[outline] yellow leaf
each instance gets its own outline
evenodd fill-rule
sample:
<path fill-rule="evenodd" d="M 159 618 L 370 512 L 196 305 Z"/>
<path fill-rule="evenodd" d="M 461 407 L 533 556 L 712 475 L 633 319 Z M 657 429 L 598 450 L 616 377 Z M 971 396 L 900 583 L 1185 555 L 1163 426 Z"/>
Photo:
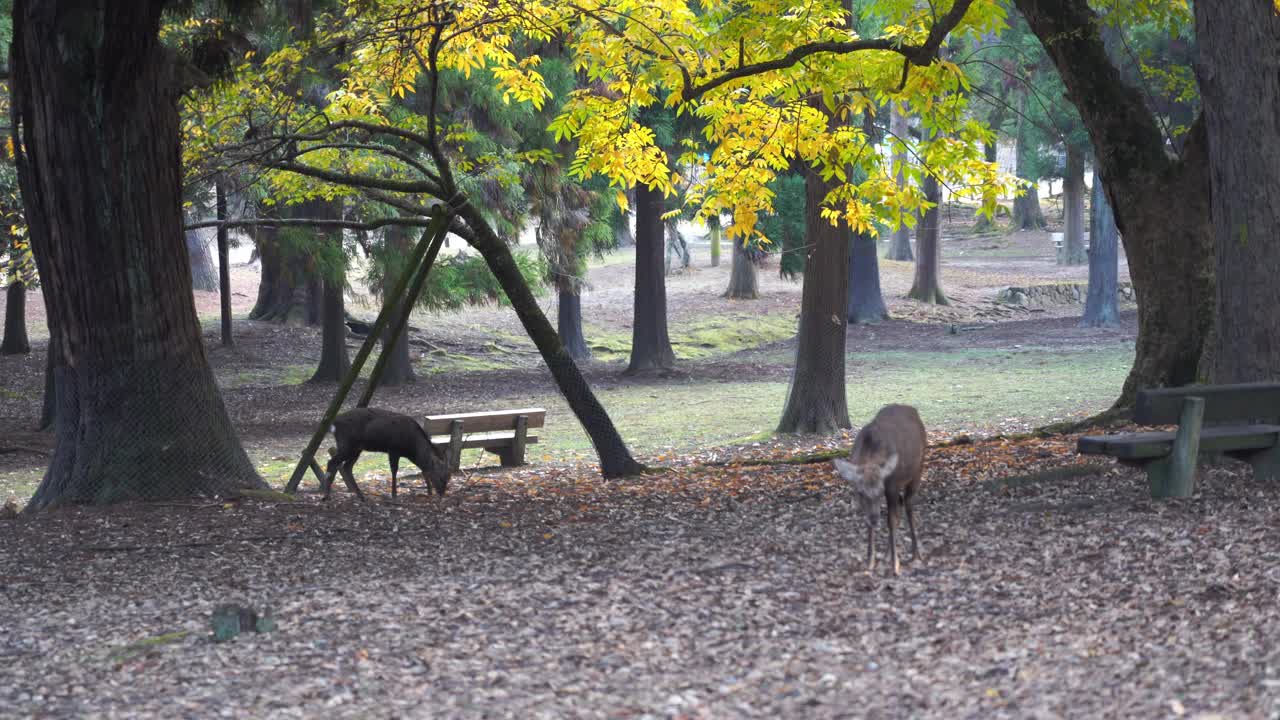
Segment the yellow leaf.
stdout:
<path fill-rule="evenodd" d="M 512 528 L 513 524 L 508 521 L 502 521 L 498 524 L 503 528 L 506 529 Z"/>
<path fill-rule="evenodd" d="M 615 196 L 615 200 L 622 212 L 627 213 L 629 205 L 625 192 L 621 191 L 618 191 Z"/>

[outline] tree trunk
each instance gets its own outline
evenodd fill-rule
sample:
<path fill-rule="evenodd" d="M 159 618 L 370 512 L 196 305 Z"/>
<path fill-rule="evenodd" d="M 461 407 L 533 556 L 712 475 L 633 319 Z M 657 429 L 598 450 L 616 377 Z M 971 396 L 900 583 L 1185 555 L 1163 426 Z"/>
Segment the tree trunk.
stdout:
<path fill-rule="evenodd" d="M 46 348 L 45 377 L 41 416 L 39 423 L 39 430 L 43 432 L 54 430 L 57 414 L 57 409 L 55 379 L 55 362 L 61 357 L 56 350 L 55 343 L 56 335 L 51 333 L 51 339 Z"/>
<path fill-rule="evenodd" d="M 218 290 L 218 279 L 209 250 L 209 240 L 206 229 L 185 231 L 185 239 L 191 262 L 192 281 L 194 290 L 211 292 Z"/>
<path fill-rule="evenodd" d="M 30 354 L 30 346 L 25 319 L 26 309 L 26 286 L 20 278 L 12 277 L 6 291 L 6 304 L 3 340 L 0 344 L 0 355 Z"/>
<path fill-rule="evenodd" d="M 893 232 L 888 250 L 885 257 L 890 260 L 901 261 L 910 261 L 914 260 L 910 237 L 910 229 L 904 222 Z M 891 137 L 900 138 L 904 141 L 909 137 L 909 125 L 907 116 L 901 112 L 899 104 L 895 102 L 891 106 L 890 129 Z M 893 159 L 894 164 L 900 167 L 906 164 L 908 160 L 905 149 L 894 152 Z M 906 181 L 901 170 L 897 173 L 896 180 L 897 184 L 900 188 L 905 185 Z"/>
<path fill-rule="evenodd" d="M 663 213 L 665 202 L 661 191 L 641 184 L 636 189 L 636 266 L 632 350 L 627 374 L 673 368 L 675 359 L 668 335 L 663 252 L 665 248 Z"/>
<path fill-rule="evenodd" d="M 634 246 L 636 241 L 631 227 L 630 212 L 623 212 L 621 216 L 621 220 L 615 228 L 614 233 L 616 247 L 623 248 Z"/>
<path fill-rule="evenodd" d="M 852 239 L 848 266 L 849 278 L 847 312 L 849 324 L 876 324 L 890 318 L 883 298 L 881 288 L 875 236 L 864 233 L 852 234 Z"/>
<path fill-rule="evenodd" d="M 389 330 L 397 324 L 401 308 L 396 308 L 393 313 L 386 333 L 382 339 L 383 352 L 389 352 L 390 356 L 379 382 L 380 386 L 399 386 L 416 382 L 416 376 L 413 368 L 408 339 L 408 323 L 406 323 L 400 337 L 390 344 Z M 413 244 L 406 228 L 388 226 L 384 231 L 384 253 L 386 260 L 383 277 L 383 303 L 401 301 L 388 297 L 388 293 L 393 292 L 391 278 L 397 277 L 403 270 L 406 260 L 412 254 Z M 404 310 L 412 313 L 412 308 L 408 308 Z"/>
<path fill-rule="evenodd" d="M 565 399 L 589 436 L 600 460 L 602 474 L 606 479 L 639 474 L 644 468 L 634 460 L 605 409 L 598 401 L 574 360 L 565 349 L 559 335 L 547 319 L 520 272 L 508 247 L 492 230 L 478 211 L 468 203 L 460 209 L 463 219 L 476 233 L 475 245 L 504 291 L 530 337 L 538 348 Z M 657 267 L 661 262 L 661 242 L 657 246 Z"/>
<path fill-rule="evenodd" d="M 930 304 L 946 305 L 950 304 L 941 287 L 940 280 L 940 237 L 941 191 L 937 178 L 926 175 L 922 183 L 922 189 L 927 200 L 934 206 L 923 213 L 917 229 L 917 256 L 913 285 L 906 297 Z"/>
<path fill-rule="evenodd" d="M 1193 124 L 1180 160 L 1169 157 L 1159 124 L 1144 103 L 1142 92 L 1124 82 L 1107 55 L 1098 29 L 1104 26 L 1085 0 L 1016 0 L 1016 5 L 1051 57 L 1086 127 L 1125 250 L 1131 279 L 1139 302 L 1139 327 L 1134 364 L 1115 407 L 1132 406 L 1138 388 L 1183 385 L 1197 381 L 1213 327 L 1216 302 L 1213 255 L 1209 214 L 1209 183 L 1207 141 L 1202 120 Z"/>
<path fill-rule="evenodd" d="M 1066 173 L 1063 190 L 1065 223 L 1063 244 L 1058 253 L 1058 264 L 1067 265 L 1081 265 L 1087 262 L 1084 238 L 1084 197 L 1086 189 L 1084 183 L 1084 150 L 1068 143 L 1067 152 Z"/>
<path fill-rule="evenodd" d="M 834 226 L 820 215 L 822 202 L 833 186 L 811 170 L 805 177 L 805 223 L 809 248 L 804 273 L 796 358 L 787 398 L 777 432 L 829 434 L 850 426 L 845 382 L 846 315 L 848 294 L 848 261 L 850 230 L 846 225 Z"/>
<path fill-rule="evenodd" d="M 221 331 L 221 341 L 224 348 L 233 346 L 232 323 L 232 303 L 230 279 L 229 240 L 229 229 L 224 226 L 218 226 L 216 233 L 218 260 Z M 225 180 L 219 176 L 215 182 L 216 204 L 216 216 L 219 221 L 225 221 L 228 216 Z"/>
<path fill-rule="evenodd" d="M 15 0 L 11 72 L 16 116 L 20 123 L 22 147 L 16 148 L 26 217 L 52 323 L 61 340 L 54 372 L 58 406 L 55 449 L 45 477 L 27 507 L 31 511 L 69 503 L 106 503 L 136 499 L 228 494 L 242 488 L 265 488 L 237 440 L 205 356 L 192 293 L 190 267 L 182 236 L 178 95 L 169 52 L 157 40 L 163 1 L 112 2 L 93 0 L 35 2 Z"/>
<path fill-rule="evenodd" d="M 558 331 L 566 351 L 575 361 L 591 360 L 592 355 L 585 338 L 582 323 L 581 298 L 571 282 L 558 283 L 558 313 L 557 317 Z"/>
<path fill-rule="evenodd" d="M 351 366 L 350 358 L 346 345 L 347 328 L 345 324 L 346 313 L 344 304 L 345 270 L 339 265 L 331 270 L 332 275 L 322 279 L 322 341 L 321 356 L 317 368 L 309 382 L 314 383 L 334 383 L 343 381 Z M 328 242 L 341 243 L 341 230 L 324 231 L 338 236 Z M 382 383 L 386 385 L 384 373 Z"/>
<path fill-rule="evenodd" d="M 745 239 L 735 238 L 733 242 L 732 265 L 729 286 L 723 297 L 735 299 L 758 299 L 758 281 L 757 270 L 745 246 Z"/>
<path fill-rule="evenodd" d="M 1024 91 L 1019 97 L 1019 117 L 1016 134 L 1016 147 L 1015 174 L 1020 178 L 1030 182 L 1023 195 L 1015 197 L 1013 205 L 1013 229 L 1018 230 L 1042 230 L 1048 226 L 1039 201 L 1038 190 L 1039 177 L 1032 175 L 1030 157 L 1034 149 L 1031 145 L 1027 128 L 1028 123 L 1025 117 L 1027 99 Z"/>
<path fill-rule="evenodd" d="M 710 246 L 710 265 L 713 267 L 719 267 L 721 256 L 721 241 L 722 229 L 719 215 L 717 214 L 707 218 L 706 223 L 708 230 Z"/>
<path fill-rule="evenodd" d="M 1089 259 L 1089 278 L 1085 309 L 1081 322 L 1082 327 L 1110 327 L 1119 325 L 1118 300 L 1118 234 L 1113 213 L 1106 197 L 1101 176 L 1095 170 L 1092 193 L 1092 218 L 1088 253 Z"/>
<path fill-rule="evenodd" d="M 1218 322 L 1213 354 L 1215 382 L 1230 383 L 1273 380 L 1280 375 L 1280 285 L 1275 278 L 1280 262 L 1280 129 L 1280 11 L 1271 0 L 1200 0 L 1194 4 L 1199 54 L 1196 68 L 1205 109 L 1211 176 L 1211 218 L 1216 251 Z"/>
<path fill-rule="evenodd" d="M 281 229 L 266 227 L 257 232 L 257 244 L 261 270 L 258 298 L 249 315 L 250 319 L 298 326 L 318 324 L 320 320 L 319 297 L 315 292 L 320 286 L 313 263 L 297 239 L 297 234 L 311 232 L 294 228 Z M 298 211 L 285 208 L 282 217 L 307 217 Z M 295 233 L 293 238 L 281 238 L 283 233 Z"/>
<path fill-rule="evenodd" d="M 665 274 L 672 274 L 672 255 L 679 259 L 681 270 L 687 269 L 691 263 L 691 256 L 687 241 L 680 231 L 676 219 L 664 221 L 666 227 L 667 247 L 665 262 Z"/>

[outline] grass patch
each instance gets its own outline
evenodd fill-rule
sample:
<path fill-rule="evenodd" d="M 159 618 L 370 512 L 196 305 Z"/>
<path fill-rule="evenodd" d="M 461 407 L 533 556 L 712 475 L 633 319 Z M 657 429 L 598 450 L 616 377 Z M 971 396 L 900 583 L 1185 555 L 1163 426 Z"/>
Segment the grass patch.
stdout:
<path fill-rule="evenodd" d="M 745 314 L 730 314 L 670 327 L 669 331 L 672 347 L 677 359 L 691 360 L 731 354 L 786 339 L 796 334 L 796 319 L 786 314 L 755 315 Z M 606 361 L 629 358 L 631 347 L 631 336 L 629 332 L 611 332 L 588 324 L 584 330 L 595 358 Z"/>

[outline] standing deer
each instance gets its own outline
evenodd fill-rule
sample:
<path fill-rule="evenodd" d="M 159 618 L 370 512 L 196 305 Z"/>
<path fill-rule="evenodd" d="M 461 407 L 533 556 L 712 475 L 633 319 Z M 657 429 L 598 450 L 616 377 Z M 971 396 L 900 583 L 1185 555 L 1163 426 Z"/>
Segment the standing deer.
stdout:
<path fill-rule="evenodd" d="M 392 498 L 397 494 L 397 476 L 399 461 L 402 457 L 410 460 L 420 469 L 437 494 L 445 495 L 450 475 L 450 465 L 443 452 L 433 445 L 427 432 L 411 417 L 381 409 L 359 408 L 337 415 L 331 427 L 336 441 L 336 449 L 329 450 L 331 456 L 322 485 L 324 499 L 328 498 L 336 470 L 341 470 L 346 487 L 363 500 L 363 495 L 354 481 L 351 468 L 364 450 L 387 453 L 392 475 Z"/>
<path fill-rule="evenodd" d="M 867 570 L 871 573 L 875 565 L 874 542 L 875 528 L 879 521 L 878 499 L 882 494 L 887 505 L 890 551 L 894 574 L 898 575 L 900 571 L 895 539 L 895 534 L 900 518 L 899 505 L 905 505 L 912 543 L 913 560 L 920 559 L 912 501 L 921 479 L 927 439 L 925 429 L 916 409 L 908 405 L 890 404 L 881 409 L 869 424 L 857 433 L 849 461 L 838 458 L 833 461 L 840 476 L 852 485 L 868 525 L 867 556 Z"/>

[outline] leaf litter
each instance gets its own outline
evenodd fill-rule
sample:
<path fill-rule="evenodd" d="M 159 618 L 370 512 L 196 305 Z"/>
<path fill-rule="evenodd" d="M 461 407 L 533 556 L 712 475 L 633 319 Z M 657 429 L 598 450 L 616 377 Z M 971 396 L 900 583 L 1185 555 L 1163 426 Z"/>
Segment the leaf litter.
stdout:
<path fill-rule="evenodd" d="M 651 461 L 662 468 L 640 478 L 604 482 L 589 467 L 541 464 L 456 478 L 449 495 L 437 499 L 409 478 L 394 504 L 382 479 L 362 483 L 372 502 L 360 504 L 342 493 L 326 504 L 310 492 L 287 504 L 248 498 L 219 503 L 75 510 L 0 520 L 0 598 L 6 610 L 0 654 L 0 716 L 203 717 L 605 717 L 674 718 L 799 717 L 1276 717 L 1280 710 L 1280 537 L 1275 530 L 1280 493 L 1237 464 L 1207 466 L 1192 499 L 1153 502 L 1140 471 L 1078 458 L 1072 437 L 935 441 L 919 503 L 924 563 L 906 563 L 901 577 L 884 576 L 885 532 L 878 533 L 881 564 L 873 576 L 863 572 L 865 532 L 824 455 L 849 447 L 847 436 L 816 443 L 777 441 Z M 277 629 L 214 644 L 208 628 L 213 609 L 228 602 L 271 608 Z"/>

